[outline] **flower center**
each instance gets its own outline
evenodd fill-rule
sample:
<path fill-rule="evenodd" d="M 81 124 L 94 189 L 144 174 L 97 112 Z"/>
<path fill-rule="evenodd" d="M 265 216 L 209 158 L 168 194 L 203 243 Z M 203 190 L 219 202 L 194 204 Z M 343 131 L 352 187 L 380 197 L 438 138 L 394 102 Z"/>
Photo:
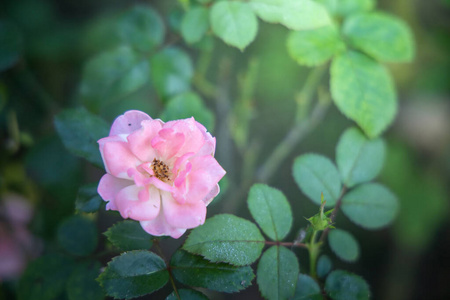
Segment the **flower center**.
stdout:
<path fill-rule="evenodd" d="M 170 181 L 170 174 L 169 167 L 163 162 L 155 158 L 154 159 L 151 166 L 154 173 L 157 178 L 164 182 Z"/>

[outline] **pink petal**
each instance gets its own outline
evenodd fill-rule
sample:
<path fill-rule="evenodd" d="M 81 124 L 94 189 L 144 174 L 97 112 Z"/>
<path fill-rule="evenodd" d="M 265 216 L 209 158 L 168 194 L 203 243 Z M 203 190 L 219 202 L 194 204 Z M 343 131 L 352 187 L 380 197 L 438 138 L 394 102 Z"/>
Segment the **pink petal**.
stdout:
<path fill-rule="evenodd" d="M 103 175 L 99 183 L 97 190 L 100 195 L 104 201 L 109 201 L 107 207 L 108 209 L 117 210 L 117 206 L 115 204 L 114 199 L 121 189 L 133 184 L 133 181 L 117 178 L 107 173 L 107 174 Z"/>
<path fill-rule="evenodd" d="M 197 127 L 202 133 L 205 141 L 202 147 L 197 153 L 198 156 L 209 155 L 210 155 L 214 156 L 215 152 L 216 144 L 216 140 L 206 129 L 201 123 L 197 122 L 196 123 Z"/>
<path fill-rule="evenodd" d="M 140 223 L 143 229 L 148 233 L 154 236 L 170 236 L 176 239 L 180 237 L 185 233 L 186 229 L 184 228 L 177 228 L 170 225 L 167 223 L 162 209 L 159 214 L 155 219 L 148 221 L 141 221 Z"/>
<path fill-rule="evenodd" d="M 199 151 L 205 142 L 205 138 L 201 128 L 197 124 L 194 118 L 188 118 L 190 119 L 185 119 L 167 122 L 164 126 L 165 129 L 168 128 L 172 129 L 175 132 L 183 134 L 184 138 L 184 142 L 181 148 L 177 151 L 177 156 L 181 156 L 189 152 L 193 152 L 195 153 Z"/>
<path fill-rule="evenodd" d="M 141 123 L 142 127 L 131 134 L 127 138 L 131 152 L 135 155 L 142 161 L 152 161 L 156 155 L 156 151 L 151 147 L 151 143 L 152 139 L 156 136 L 161 129 L 163 124 L 160 120 L 146 120 Z"/>
<path fill-rule="evenodd" d="M 190 203 L 180 204 L 173 198 L 171 194 L 167 193 L 162 193 L 163 209 L 165 217 L 167 221 L 171 226 L 179 228 L 194 228 L 204 223 L 206 216 L 206 206 L 204 202 L 200 201 L 194 203 Z"/>
<path fill-rule="evenodd" d="M 7 220 L 19 224 L 27 224 L 31 219 L 33 213 L 33 209 L 31 205 L 27 200 L 27 199 L 17 194 L 12 193 L 4 195 L 3 203 L 3 207 L 0 206 L 0 209 L 4 210 Z"/>
<path fill-rule="evenodd" d="M 179 133 L 170 128 L 164 128 L 159 131 L 158 135 L 153 139 L 151 144 L 153 148 L 155 148 L 159 153 L 161 157 L 165 160 L 172 158 L 176 154 L 177 154 L 185 142 L 185 136 L 181 133 Z"/>
<path fill-rule="evenodd" d="M 205 197 L 202 201 L 206 204 L 206 206 L 210 204 L 215 197 L 219 194 L 220 190 L 219 184 L 216 184 L 213 188 Z"/>
<path fill-rule="evenodd" d="M 110 136 L 122 134 L 129 134 L 137 130 L 141 127 L 141 122 L 144 120 L 152 120 L 150 116 L 143 112 L 135 110 L 131 110 L 126 112 L 122 115 L 116 118 L 112 126 L 109 134 Z"/>
<path fill-rule="evenodd" d="M 129 218 L 140 221 L 151 220 L 155 218 L 158 214 L 160 210 L 160 205 L 161 203 L 159 190 L 153 187 L 147 189 L 133 185 L 125 188 L 120 191 L 115 198 L 115 202 L 122 217 L 125 218 Z"/>
<path fill-rule="evenodd" d="M 127 179 L 131 179 L 127 173 L 128 169 L 137 167 L 142 162 L 130 151 L 128 143 L 124 142 L 105 142 L 100 149 L 102 157 L 106 168 L 109 173 L 116 177 Z"/>

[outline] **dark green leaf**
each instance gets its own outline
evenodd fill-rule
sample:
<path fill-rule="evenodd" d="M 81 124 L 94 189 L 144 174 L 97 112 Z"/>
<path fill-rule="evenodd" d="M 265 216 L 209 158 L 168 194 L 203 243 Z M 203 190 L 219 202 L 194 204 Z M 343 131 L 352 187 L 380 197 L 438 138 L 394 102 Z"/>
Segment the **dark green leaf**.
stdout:
<path fill-rule="evenodd" d="M 321 255 L 318 260 L 317 263 L 317 276 L 322 279 L 323 278 L 331 271 L 333 264 L 329 256 L 325 255 Z"/>
<path fill-rule="evenodd" d="M 96 262 L 90 262 L 79 264 L 72 273 L 69 278 L 67 284 L 67 290 L 68 300 L 102 300 L 105 296 L 103 291 L 96 279 L 99 275 L 101 266 L 100 263 L 95 261 Z"/>
<path fill-rule="evenodd" d="M 370 298 L 370 293 L 368 284 L 361 277 L 346 271 L 340 270 L 336 270 L 331 273 L 327 278 L 325 284 L 325 290 L 332 300 L 365 300 Z"/>
<path fill-rule="evenodd" d="M 130 299 L 151 293 L 163 287 L 169 281 L 169 275 L 164 262 L 161 258 L 152 252 L 141 250 L 126 252 L 119 256 L 113 258 L 104 271 L 97 279 L 105 290 L 108 296 L 118 299 Z"/>
<path fill-rule="evenodd" d="M 271 246 L 262 256 L 258 264 L 257 271 L 257 281 L 261 294 L 268 299 L 287 299 L 293 296 L 294 294 L 299 273 L 299 266 L 297 257 L 294 253 L 282 246 Z"/>
<path fill-rule="evenodd" d="M 356 261 L 359 257 L 360 252 L 359 245 L 356 239 L 349 232 L 339 229 L 334 229 L 329 232 L 328 236 L 328 240 L 330 248 L 332 249 L 335 254 L 343 260 L 348 262 L 352 262 Z"/>
<path fill-rule="evenodd" d="M 361 12 L 369 11 L 373 9 L 375 5 L 375 0 L 315 0 L 315 1 L 324 5 L 331 14 L 343 17 Z"/>
<path fill-rule="evenodd" d="M 0 20 L 0 72 L 5 70 L 17 63 L 20 58 L 22 54 L 23 48 L 23 39 L 21 34 L 19 30 L 15 24 L 6 20 Z"/>
<path fill-rule="evenodd" d="M 81 212 L 92 213 L 98 211 L 98 210 L 103 202 L 102 198 L 99 195 L 97 191 L 98 183 L 92 183 L 94 184 L 83 185 L 78 191 L 77 197 L 75 202 L 75 206 L 76 210 Z"/>
<path fill-rule="evenodd" d="M 358 186 L 343 197 L 341 209 L 348 218 L 358 225 L 368 229 L 378 229 L 389 225 L 394 219 L 398 211 L 398 201 L 395 195 L 385 187 L 379 184 L 373 183 L 369 183 Z"/>
<path fill-rule="evenodd" d="M 194 254 L 199 254 L 203 256 L 207 259 L 213 262 L 225 262 L 240 266 L 251 264 L 258 259 L 264 246 L 264 239 L 256 225 L 249 221 L 229 214 L 221 214 L 210 218 L 201 226 L 196 228 L 191 232 L 182 248 Z"/>
<path fill-rule="evenodd" d="M 222 292 L 230 293 L 239 291 L 246 288 L 251 285 L 254 275 L 250 266 L 238 267 L 224 263 L 214 263 L 205 259 L 200 256 L 191 254 L 183 250 L 179 250 L 172 256 L 171 263 L 172 272 L 175 278 L 182 283 L 189 286 L 201 287 Z"/>
<path fill-rule="evenodd" d="M 292 225 L 292 212 L 289 203 L 283 193 L 280 191 L 263 184 L 254 184 L 250 190 L 248 198 L 248 206 L 251 214 L 263 231 L 271 240 L 280 241 L 286 237 L 290 230 Z"/>
<path fill-rule="evenodd" d="M 316 281 L 309 276 L 305 274 L 299 274 L 296 286 L 296 288 L 294 296 L 291 300 L 321 300 L 323 299 L 320 288 Z"/>
<path fill-rule="evenodd" d="M 214 34 L 221 38 L 226 43 L 232 46 L 234 46 L 242 50 L 255 39 L 258 29 L 258 25 L 257 18 L 248 4 L 243 2 L 231 1 L 220 1 L 212 5 L 210 12 L 210 21 Z"/>
<path fill-rule="evenodd" d="M 198 291 L 189 289 L 180 289 L 179 288 L 178 293 L 179 299 L 176 294 L 174 292 L 167 297 L 166 300 L 179 300 L 180 297 L 181 300 L 208 300 L 208 297 Z"/>
<path fill-rule="evenodd" d="M 170 97 L 186 91 L 190 90 L 190 82 L 193 75 L 193 66 L 190 57 L 183 51 L 174 47 L 168 47 L 154 55 L 151 59 L 151 66 L 152 64 L 151 72 L 154 85 L 159 95 L 164 98 Z"/>
<path fill-rule="evenodd" d="M 379 138 L 370 140 L 357 128 L 348 128 L 341 136 L 336 149 L 336 162 L 345 186 L 351 187 L 357 184 L 369 181 L 375 178 L 381 170 L 384 162 L 385 152 L 385 146 L 383 140 Z"/>
<path fill-rule="evenodd" d="M 144 231 L 138 222 L 129 220 L 118 222 L 118 223 L 108 229 L 104 234 L 113 245 L 117 247 L 123 251 L 138 250 L 143 249 L 150 249 L 152 246 L 152 240 L 153 236 Z"/>
<path fill-rule="evenodd" d="M 79 215 L 75 215 L 68 218 L 60 224 L 57 234 L 57 240 L 61 247 L 70 254 L 78 256 L 85 256 L 91 254 L 96 249 L 98 240 L 98 233 L 94 222 L 87 218 Z"/>
<path fill-rule="evenodd" d="M 381 61 L 394 62 L 407 62 L 411 61 L 414 55 L 414 44 L 411 31 L 406 23 L 399 19 L 393 16 L 378 12 L 368 13 L 355 15 L 347 18 L 343 26 L 343 32 L 348 38 L 350 43 L 376 59 Z"/>
<path fill-rule="evenodd" d="M 184 16 L 182 20 L 181 27 L 181 32 L 183 37 L 186 42 L 192 44 L 200 41 L 207 31 L 209 27 L 209 11 L 204 7 L 194 7 L 189 10 Z"/>
<path fill-rule="evenodd" d="M 341 191 L 341 187 L 340 176 L 334 164 L 327 158 L 323 156 L 315 154 L 304 154 L 295 159 L 293 167 L 293 175 L 296 182 L 304 194 L 308 196 L 313 202 L 320 205 L 321 203 L 321 194 L 322 192 L 326 201 L 326 206 L 332 206 L 336 203 Z"/>
<path fill-rule="evenodd" d="M 334 102 L 340 111 L 349 118 L 355 121 L 364 131 L 371 138 L 379 136 L 390 124 L 393 120 L 397 111 L 397 105 L 395 88 L 391 78 L 386 68 L 368 57 L 360 53 L 352 51 L 347 51 L 333 59 L 331 70 L 331 91 Z"/>
<path fill-rule="evenodd" d="M 57 131 L 66 148 L 73 154 L 84 158 L 97 166 L 102 167 L 103 163 L 97 142 L 98 139 L 108 136 L 109 128 L 108 124 L 102 119 L 97 116 L 92 114 L 83 108 L 65 110 L 55 116 L 54 122 Z"/>

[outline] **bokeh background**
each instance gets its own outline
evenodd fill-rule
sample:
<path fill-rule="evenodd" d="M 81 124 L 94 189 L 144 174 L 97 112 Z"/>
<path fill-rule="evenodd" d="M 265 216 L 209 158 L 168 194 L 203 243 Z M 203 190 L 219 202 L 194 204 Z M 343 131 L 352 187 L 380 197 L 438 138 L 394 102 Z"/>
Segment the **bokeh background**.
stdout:
<path fill-rule="evenodd" d="M 54 115 L 66 108 L 80 107 L 80 83 L 85 63 L 93 56 L 113 45 L 113 37 L 104 30 L 115 16 L 136 3 L 151 4 L 163 17 L 167 28 L 176 27 L 181 8 L 176 1 L 163 0 L 139 1 L 104 0 L 93 1 L 55 0 L 3 0 L 0 4 L 0 228 L 0 299 L 15 299 L 18 279 L 27 262 L 56 247 L 55 236 L 58 223 L 75 212 L 74 201 L 80 184 L 98 181 L 103 171 L 68 153 L 57 136 L 53 123 Z M 400 109 L 396 121 L 385 134 L 388 154 L 380 180 L 398 195 L 401 205 L 399 216 L 392 226 L 380 231 L 366 231 L 353 226 L 342 214 L 336 219 L 339 226 L 354 233 L 361 245 L 361 258 L 357 263 L 349 264 L 338 261 L 326 246 L 325 251 L 334 261 L 335 267 L 347 269 L 361 275 L 369 282 L 374 299 L 398 300 L 450 299 L 450 223 L 448 219 L 450 199 L 450 0 L 381 0 L 376 7 L 403 18 L 413 30 L 416 43 L 416 57 L 412 63 L 389 65 L 397 86 Z M 224 212 L 250 218 L 245 202 L 246 194 L 235 192 L 247 175 L 242 173 L 242 165 L 252 158 L 260 165 L 293 124 L 296 110 L 295 96 L 302 86 L 310 69 L 298 66 L 289 56 L 285 46 L 287 31 L 283 26 L 261 23 L 257 39 L 243 52 L 224 45 L 221 41 L 215 40 L 210 64 L 206 70 L 206 78 L 218 88 L 226 91 L 224 101 L 204 96 L 205 105 L 216 114 L 213 133 L 217 138 L 217 159 L 228 172 L 229 187 L 209 210 L 208 215 Z M 316 214 L 317 208 L 298 189 L 291 175 L 291 166 L 294 158 L 301 153 L 318 152 L 334 159 L 334 149 L 340 135 L 351 123 L 331 105 L 322 120 L 279 167 L 267 183 L 284 191 L 293 207 L 295 222 L 290 238 L 294 239 L 299 228 L 306 226 L 304 218 Z M 249 132 L 256 155 L 244 156 L 230 136 L 227 113 L 240 92 L 240 81 L 250 62 L 258 63 L 258 68 L 251 105 L 240 109 L 251 116 Z M 150 88 L 116 100 L 97 113 L 109 122 L 128 109 L 140 109 L 155 117 L 161 116 L 165 102 Z M 201 58 L 196 49 L 186 47 L 173 30 L 164 40 L 185 49 L 196 64 Z M 99 232 L 104 232 L 118 217 L 100 212 L 98 219 Z M 229 299 L 260 299 L 258 289 L 254 286 L 238 295 L 228 295 Z M 165 251 L 172 252 L 182 241 L 167 241 Z M 307 270 L 307 259 L 303 251 L 298 251 L 302 270 Z M 162 290 L 153 298 L 164 297 L 170 291 Z M 214 300 L 226 297 L 214 294 Z M 99 250 L 106 241 L 102 236 Z M 111 257 L 102 257 L 103 264 Z"/>

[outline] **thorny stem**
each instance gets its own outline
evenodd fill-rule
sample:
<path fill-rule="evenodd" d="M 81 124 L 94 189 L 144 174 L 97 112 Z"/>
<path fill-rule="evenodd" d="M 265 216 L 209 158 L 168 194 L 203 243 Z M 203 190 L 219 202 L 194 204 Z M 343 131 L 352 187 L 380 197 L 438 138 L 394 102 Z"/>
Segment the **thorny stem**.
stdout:
<path fill-rule="evenodd" d="M 330 217 L 331 223 L 334 223 L 335 220 L 338 212 L 342 203 L 343 196 L 346 194 L 348 188 L 344 185 L 342 189 L 339 197 L 334 208 L 332 213 Z M 328 234 L 328 233 L 330 229 L 328 226 L 321 235 L 320 240 L 320 242 L 323 242 Z"/>

